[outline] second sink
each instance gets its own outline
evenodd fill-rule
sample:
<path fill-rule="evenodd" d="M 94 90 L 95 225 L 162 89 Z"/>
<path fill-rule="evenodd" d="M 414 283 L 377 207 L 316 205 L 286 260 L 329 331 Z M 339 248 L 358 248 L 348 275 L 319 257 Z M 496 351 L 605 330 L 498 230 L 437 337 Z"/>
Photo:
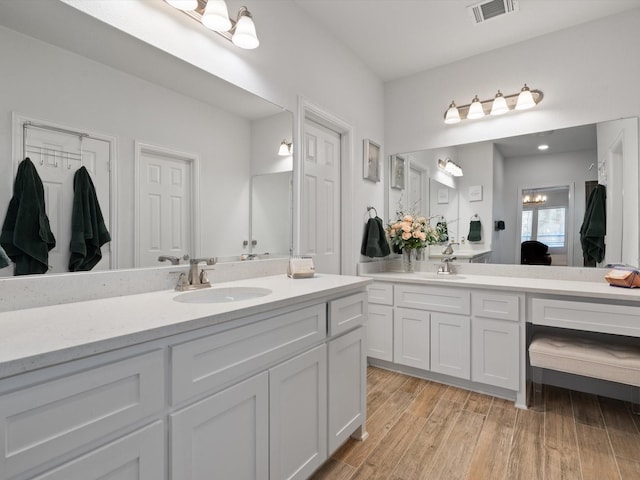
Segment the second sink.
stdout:
<path fill-rule="evenodd" d="M 224 287 L 220 288 L 213 288 L 184 293 L 176 296 L 173 300 L 183 303 L 222 303 L 248 300 L 265 296 L 273 292 L 269 289 L 252 287 Z"/>

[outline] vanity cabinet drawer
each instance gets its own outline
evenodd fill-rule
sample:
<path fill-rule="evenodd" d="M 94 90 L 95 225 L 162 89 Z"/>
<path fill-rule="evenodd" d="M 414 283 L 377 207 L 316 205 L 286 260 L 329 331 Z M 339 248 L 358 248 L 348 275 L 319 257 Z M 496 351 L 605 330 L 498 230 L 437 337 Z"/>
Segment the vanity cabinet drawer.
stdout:
<path fill-rule="evenodd" d="M 368 304 L 367 299 L 367 294 L 364 292 L 335 300 L 329 301 L 329 335 L 334 336 L 355 328 L 361 325 L 366 321 Z"/>
<path fill-rule="evenodd" d="M 443 287 L 436 287 L 421 285 L 396 285 L 394 290 L 395 306 L 402 307 L 420 309 L 437 312 L 450 313 L 466 315 L 470 315 L 470 292 L 462 289 Z"/>
<path fill-rule="evenodd" d="M 533 324 L 614 334 L 640 337 L 640 308 L 636 307 L 571 301 L 533 298 L 531 320 Z"/>
<path fill-rule="evenodd" d="M 265 369 L 268 365 L 315 344 L 326 337 L 326 303 L 317 305 L 267 319 L 251 324 L 177 345 L 171 346 L 171 403 L 177 404 L 197 395 L 218 390 L 252 373 Z"/>
<path fill-rule="evenodd" d="M 519 313 L 520 309 L 520 298 L 516 295 L 512 295 L 496 293 L 482 292 L 472 292 L 472 311 L 474 316 L 504 320 L 519 321 L 520 317 Z"/>
<path fill-rule="evenodd" d="M 164 354 L 159 350 L 145 354 L 37 384 L 0 396 L 0 479 L 4 480 L 44 464 L 161 411 L 164 406 Z"/>
<path fill-rule="evenodd" d="M 381 283 L 375 282 L 367 287 L 368 297 L 368 302 L 374 304 L 389 305 L 393 305 L 393 284 Z"/>

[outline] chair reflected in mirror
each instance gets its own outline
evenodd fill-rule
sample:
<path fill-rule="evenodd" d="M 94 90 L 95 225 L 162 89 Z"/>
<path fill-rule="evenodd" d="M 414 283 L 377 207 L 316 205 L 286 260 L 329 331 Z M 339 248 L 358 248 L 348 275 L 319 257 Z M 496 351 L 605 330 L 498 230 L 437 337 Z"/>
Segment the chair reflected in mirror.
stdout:
<path fill-rule="evenodd" d="M 552 261 L 552 258 L 548 251 L 549 247 L 545 244 L 541 242 L 533 240 L 521 242 L 521 264 L 532 265 L 551 265 Z"/>

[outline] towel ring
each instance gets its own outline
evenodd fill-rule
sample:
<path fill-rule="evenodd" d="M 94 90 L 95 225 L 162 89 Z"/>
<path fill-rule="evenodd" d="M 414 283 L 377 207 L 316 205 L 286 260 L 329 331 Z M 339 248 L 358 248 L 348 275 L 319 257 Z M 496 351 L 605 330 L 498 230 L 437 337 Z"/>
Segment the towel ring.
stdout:
<path fill-rule="evenodd" d="M 373 206 L 367 206 L 367 212 L 369 213 L 369 217 L 372 218 L 374 218 L 378 216 L 377 211 Z M 372 209 L 375 215 L 373 216 L 371 215 L 371 211 Z"/>

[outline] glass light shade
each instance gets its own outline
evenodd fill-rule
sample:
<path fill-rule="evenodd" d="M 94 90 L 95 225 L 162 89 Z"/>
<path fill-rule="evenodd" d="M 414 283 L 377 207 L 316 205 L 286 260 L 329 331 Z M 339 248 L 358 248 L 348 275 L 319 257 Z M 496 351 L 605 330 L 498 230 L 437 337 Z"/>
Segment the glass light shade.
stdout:
<path fill-rule="evenodd" d="M 288 144 L 285 139 L 283 140 L 279 148 L 278 155 L 281 156 L 287 156 L 291 155 L 291 148 L 292 144 Z"/>
<path fill-rule="evenodd" d="M 245 12 L 241 12 L 236 24 L 234 33 L 232 37 L 232 42 L 237 46 L 244 49 L 256 49 L 259 45 L 259 41 L 257 37 L 255 26 L 251 17 Z"/>
<path fill-rule="evenodd" d="M 493 101 L 492 106 L 490 113 L 492 115 L 501 115 L 509 111 L 506 101 L 502 93 L 498 89 L 498 92 L 495 97 Z"/>
<path fill-rule="evenodd" d="M 517 110 L 522 110 L 531 108 L 536 105 L 529 87 L 525 84 L 520 93 L 518 97 L 517 102 L 515 108 Z"/>
<path fill-rule="evenodd" d="M 177 9 L 189 11 L 194 10 L 198 7 L 198 0 L 166 0 L 168 4 L 172 6 Z"/>
<path fill-rule="evenodd" d="M 222 32 L 230 30 L 232 26 L 231 22 L 229 18 L 227 6 L 224 0 L 208 0 L 202 19 L 202 23 L 208 28 L 215 31 Z"/>
<path fill-rule="evenodd" d="M 481 103 L 477 95 L 476 95 L 472 101 L 467 116 L 468 119 L 476 119 L 484 117 L 485 114 Z"/>
<path fill-rule="evenodd" d="M 445 124 L 452 124 L 460 122 L 460 117 L 459 112 L 454 102 L 452 102 L 449 107 L 445 115 L 445 121 L 444 119 Z"/>

